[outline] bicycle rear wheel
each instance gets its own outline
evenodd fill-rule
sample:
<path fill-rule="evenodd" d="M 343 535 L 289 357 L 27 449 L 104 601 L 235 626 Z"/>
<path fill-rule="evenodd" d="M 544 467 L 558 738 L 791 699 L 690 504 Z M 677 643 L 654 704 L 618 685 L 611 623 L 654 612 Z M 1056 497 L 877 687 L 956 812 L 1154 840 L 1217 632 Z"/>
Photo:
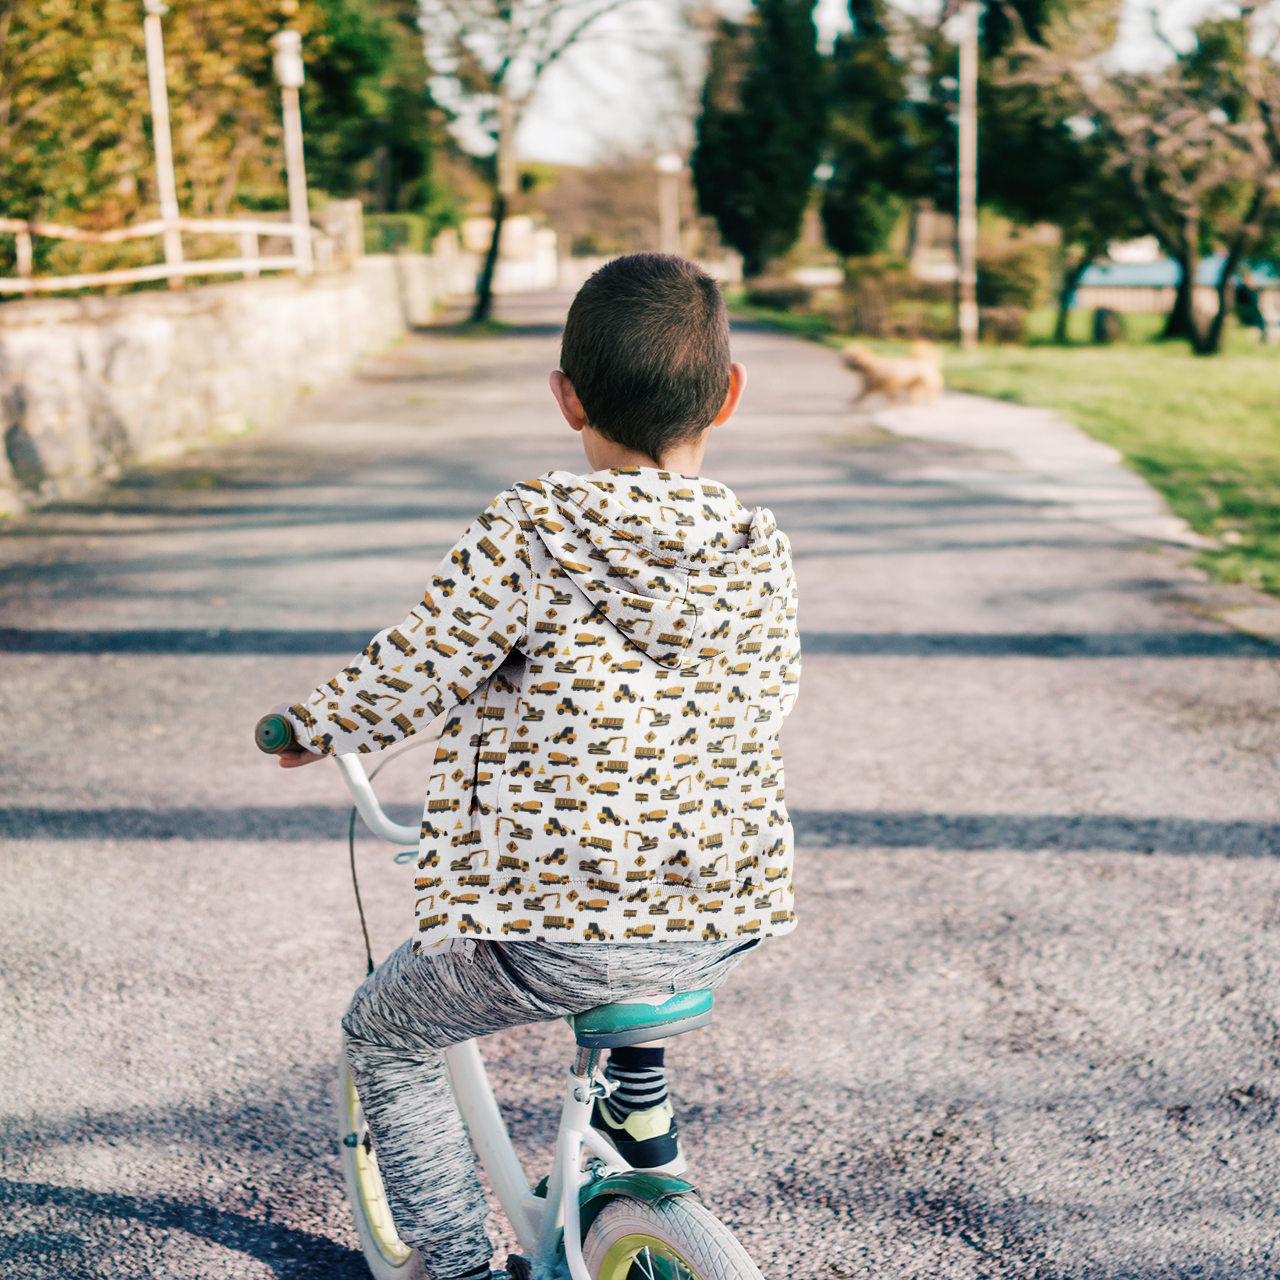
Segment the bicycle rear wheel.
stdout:
<path fill-rule="evenodd" d="M 344 1052 L 339 1071 L 339 1113 L 338 1124 L 340 1159 L 348 1197 L 363 1255 L 375 1280 L 420 1280 L 424 1273 L 419 1254 L 400 1240 L 393 1222 L 372 1143 Z"/>
<path fill-rule="evenodd" d="M 760 1272 L 732 1233 L 702 1205 L 684 1196 L 652 1205 L 625 1198 L 614 1200 L 604 1207 L 589 1228 L 583 1244 L 584 1261 L 594 1280 L 762 1280 Z"/>

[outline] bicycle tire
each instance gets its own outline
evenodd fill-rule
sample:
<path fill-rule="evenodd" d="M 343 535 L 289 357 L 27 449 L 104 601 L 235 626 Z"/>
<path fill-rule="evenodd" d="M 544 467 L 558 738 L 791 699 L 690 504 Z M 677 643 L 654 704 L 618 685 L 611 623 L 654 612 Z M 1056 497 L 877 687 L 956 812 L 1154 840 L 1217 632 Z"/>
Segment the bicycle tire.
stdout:
<path fill-rule="evenodd" d="M 583 1243 L 584 1262 L 593 1280 L 762 1280 L 760 1272 L 730 1230 L 702 1205 L 685 1196 L 650 1204 L 623 1197 L 609 1202 L 591 1224 Z"/>
<path fill-rule="evenodd" d="M 420 1254 L 399 1240 L 386 1198 L 385 1191 L 346 1056 L 342 1052 L 338 1077 L 339 1101 L 338 1129 L 340 1160 L 349 1203 L 363 1255 L 375 1280 L 422 1280 L 424 1271 Z"/>

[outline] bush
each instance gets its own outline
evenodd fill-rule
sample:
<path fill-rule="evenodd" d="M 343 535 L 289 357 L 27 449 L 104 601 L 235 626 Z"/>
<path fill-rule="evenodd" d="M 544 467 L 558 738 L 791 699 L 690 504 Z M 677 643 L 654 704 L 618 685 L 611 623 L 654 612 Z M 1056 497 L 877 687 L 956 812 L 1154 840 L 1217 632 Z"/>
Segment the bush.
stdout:
<path fill-rule="evenodd" d="M 906 264 L 894 259 L 871 258 L 850 263 L 843 293 L 843 307 L 837 319 L 837 328 L 842 332 L 873 337 L 915 339 L 948 339 L 954 336 L 954 284 L 945 282 L 922 280 L 911 273 Z"/>
<path fill-rule="evenodd" d="M 365 252 L 371 254 L 406 252 L 430 253 L 428 219 L 420 215 L 405 213 L 391 214 L 366 214 L 364 218 Z"/>
<path fill-rule="evenodd" d="M 1093 314 L 1092 329 L 1092 341 L 1098 345 L 1107 345 L 1125 340 L 1126 334 L 1124 319 L 1118 312 L 1107 308 L 1097 308 Z"/>
<path fill-rule="evenodd" d="M 1020 344 L 1024 339 L 1024 333 L 1027 311 L 1025 307 L 1017 305 L 979 307 L 979 337 L 981 341 L 999 344 Z"/>
<path fill-rule="evenodd" d="M 748 283 L 746 299 L 750 305 L 775 310 L 790 311 L 807 306 L 811 298 L 811 288 L 797 281 L 784 279 L 770 279 L 762 277 Z"/>
<path fill-rule="evenodd" d="M 1029 244 L 997 252 L 979 255 L 977 297 L 980 306 L 995 307 L 1015 306 L 1030 310 L 1045 304 L 1053 296 L 1054 268 L 1049 245 Z"/>

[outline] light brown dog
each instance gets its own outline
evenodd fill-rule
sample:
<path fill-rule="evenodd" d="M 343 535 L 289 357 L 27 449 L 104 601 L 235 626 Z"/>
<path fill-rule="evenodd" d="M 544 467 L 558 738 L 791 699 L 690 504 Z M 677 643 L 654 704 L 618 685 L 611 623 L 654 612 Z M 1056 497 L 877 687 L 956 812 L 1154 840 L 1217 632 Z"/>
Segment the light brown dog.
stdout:
<path fill-rule="evenodd" d="M 905 392 L 908 401 L 932 401 L 939 398 L 943 390 L 942 363 L 941 353 L 928 341 L 912 342 L 910 357 L 884 357 L 857 345 L 844 349 L 843 356 L 846 365 L 860 375 L 863 385 L 856 401 L 880 392 L 893 401 Z"/>

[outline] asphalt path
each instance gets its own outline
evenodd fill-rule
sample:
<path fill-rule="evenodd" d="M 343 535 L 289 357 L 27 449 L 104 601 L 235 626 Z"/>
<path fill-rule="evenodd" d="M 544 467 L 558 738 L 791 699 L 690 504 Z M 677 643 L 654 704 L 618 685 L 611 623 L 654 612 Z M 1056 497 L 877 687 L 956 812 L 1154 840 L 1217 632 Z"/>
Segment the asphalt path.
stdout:
<path fill-rule="evenodd" d="M 1184 550 L 1144 541 L 1037 497 L 1035 479 L 1011 454 L 886 432 L 850 407 L 855 380 L 827 350 L 744 325 L 734 343 L 752 378 L 741 414 L 714 438 L 705 472 L 775 512 L 797 554 L 805 654 L 801 698 L 783 739 L 798 848 L 797 932 L 765 946 L 720 995 L 713 1028 L 671 1042 L 675 1101 L 696 1181 L 773 1280 L 865 1277 L 1258 1277 L 1278 1275 L 1280 856 L 1276 651 L 1207 619 Z M 285 425 L 139 471 L 99 500 L 53 508 L 0 529 L 0 982 L 1 986 L 0 1276 L 358 1277 L 365 1274 L 343 1202 L 331 1106 L 338 1017 L 364 966 L 344 850 L 345 796 L 330 766 L 283 775 L 250 747 L 259 713 L 328 677 L 378 628 L 401 617 L 454 533 L 508 482 L 581 461 L 545 387 L 565 298 L 521 299 L 504 307 L 515 328 L 495 338 L 419 335 L 302 404 Z M 569 1037 L 557 1023 L 496 1036 L 483 1047 L 501 1100 L 531 1166 L 548 1160 Z M 364 836 L 357 847 L 376 955 L 407 935 L 410 868 Z M 422 793 L 427 757 L 409 753 L 379 780 L 394 811 L 410 821 Z"/>

